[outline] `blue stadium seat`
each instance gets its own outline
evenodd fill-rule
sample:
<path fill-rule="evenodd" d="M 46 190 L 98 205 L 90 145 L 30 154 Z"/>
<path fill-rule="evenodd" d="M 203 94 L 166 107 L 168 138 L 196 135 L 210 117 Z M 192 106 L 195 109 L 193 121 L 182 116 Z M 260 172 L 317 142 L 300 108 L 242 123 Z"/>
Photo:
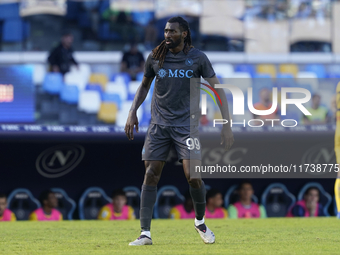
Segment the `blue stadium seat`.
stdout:
<path fill-rule="evenodd" d="M 77 17 L 78 22 L 78 26 L 81 28 L 90 28 L 91 26 L 91 21 L 89 13 L 85 12 L 82 12 L 78 14 L 78 19 Z"/>
<path fill-rule="evenodd" d="M 101 208 L 102 207 L 107 204 L 112 202 L 112 199 L 106 195 L 106 194 L 101 188 L 97 187 L 91 187 L 86 190 L 82 195 L 80 199 L 78 204 L 79 212 L 79 218 L 82 220 L 86 220 L 97 219 L 98 214 Z"/>
<path fill-rule="evenodd" d="M 103 93 L 102 96 L 102 101 L 105 102 L 112 102 L 116 103 L 119 109 L 121 109 L 122 105 L 122 101 L 120 96 L 119 94 Z"/>
<path fill-rule="evenodd" d="M 298 200 L 302 200 L 304 195 L 304 194 L 308 188 L 312 187 L 316 187 L 319 191 L 319 202 L 323 207 L 323 211 L 326 216 L 330 216 L 328 212 L 328 209 L 332 201 L 330 194 L 325 191 L 322 185 L 316 182 L 312 182 L 305 184 L 299 192 L 298 195 Z"/>
<path fill-rule="evenodd" d="M 129 74 L 127 73 L 115 73 L 117 74 L 113 74 L 110 78 L 110 81 L 117 81 L 115 80 L 119 78 L 117 77 L 119 77 L 124 80 L 126 86 L 128 86 L 131 80 L 131 78 Z"/>
<path fill-rule="evenodd" d="M 28 220 L 29 216 L 31 212 L 37 209 L 41 206 L 40 202 L 35 198 L 29 190 L 21 188 L 13 190 L 7 199 L 8 203 L 8 207 L 16 216 L 17 220 Z"/>
<path fill-rule="evenodd" d="M 235 72 L 245 72 L 250 74 L 252 78 L 253 77 L 254 77 L 256 73 L 255 66 L 250 64 L 238 64 L 240 65 L 236 65 L 234 69 Z"/>
<path fill-rule="evenodd" d="M 169 216 L 170 209 L 174 206 L 178 204 L 183 203 L 185 199 L 184 198 L 176 187 L 168 185 L 169 186 L 164 186 L 158 191 L 157 195 L 157 199 L 154 208 L 154 218 L 168 218 Z"/>
<path fill-rule="evenodd" d="M 239 199 L 238 190 L 237 192 L 238 185 L 234 185 L 230 187 L 225 195 L 224 200 L 224 205 L 226 209 L 229 205 L 235 203 L 240 200 Z M 252 197 L 252 201 L 256 203 L 258 203 L 258 199 L 254 194 Z"/>
<path fill-rule="evenodd" d="M 290 209 L 294 204 L 296 202 L 296 198 L 289 192 L 285 185 L 284 185 L 280 183 L 273 183 L 266 188 L 262 195 L 261 202 L 264 207 L 265 207 L 267 214 L 268 217 L 285 217 Z"/>
<path fill-rule="evenodd" d="M 87 84 L 85 88 L 85 90 L 96 91 L 98 91 L 101 95 L 103 92 L 103 90 L 101 85 L 99 84 L 89 83 L 91 84 Z"/>
<path fill-rule="evenodd" d="M 79 91 L 78 86 L 72 85 L 64 85 L 61 90 L 60 95 L 60 97 L 61 101 L 62 101 L 69 104 L 77 104 L 79 99 Z"/>
<path fill-rule="evenodd" d="M 140 25 L 144 26 L 148 25 L 148 24 L 152 19 L 153 21 L 154 16 L 154 12 L 146 11 L 142 11 L 144 12 L 133 12 L 131 13 L 132 19 L 134 22 Z"/>
<path fill-rule="evenodd" d="M 340 78 L 340 73 L 327 73 L 326 78 Z"/>
<path fill-rule="evenodd" d="M 144 76 L 144 72 L 139 72 L 136 76 L 136 80 L 138 81 L 142 81 Z"/>
<path fill-rule="evenodd" d="M 81 2 L 75 1 L 66 1 L 67 5 L 67 12 L 65 17 L 69 20 L 76 20 L 80 11 L 81 7 Z"/>
<path fill-rule="evenodd" d="M 103 40 L 120 40 L 122 39 L 120 35 L 118 33 L 110 31 L 110 26 L 109 22 L 105 21 L 103 22 L 101 22 L 98 29 L 98 39 Z"/>
<path fill-rule="evenodd" d="M 308 72 L 312 72 L 316 74 L 318 78 L 324 78 L 326 77 L 326 73 L 325 66 L 320 64 L 308 64 L 307 66 L 306 64 L 305 70 Z"/>
<path fill-rule="evenodd" d="M 20 18 L 19 13 L 19 3 L 10 3 L 8 4 L 1 4 L 0 13 L 0 20 L 11 19 L 16 18 Z"/>
<path fill-rule="evenodd" d="M 110 7 L 110 0 L 103 0 L 100 2 L 99 9 L 99 13 L 101 16 L 103 12 Z"/>
<path fill-rule="evenodd" d="M 132 186 L 128 186 L 123 189 L 126 194 L 127 200 L 127 205 L 131 206 L 134 210 L 136 218 L 139 218 L 140 201 L 141 193 L 140 189 L 139 189 L 136 187 Z"/>
<path fill-rule="evenodd" d="M 294 79 L 294 76 L 292 74 L 286 73 L 278 73 L 276 76 L 277 79 Z"/>
<path fill-rule="evenodd" d="M 20 19 L 8 19 L 3 22 L 2 36 L 2 40 L 5 42 L 20 42 L 27 38 L 28 37 L 30 28 L 29 23 L 24 22 Z"/>
<path fill-rule="evenodd" d="M 71 199 L 63 189 L 57 188 L 52 188 L 51 190 L 54 192 L 58 200 L 58 206 L 57 210 L 58 210 L 62 213 L 63 217 L 64 220 L 69 219 L 67 220 L 72 220 L 73 218 L 73 214 L 76 208 L 76 204 L 73 199 Z"/>
<path fill-rule="evenodd" d="M 60 92 L 63 86 L 63 77 L 61 73 L 52 73 L 52 72 L 46 74 L 42 85 L 43 86 L 43 90 L 50 94 L 55 95 L 61 94 L 60 93 Z"/>

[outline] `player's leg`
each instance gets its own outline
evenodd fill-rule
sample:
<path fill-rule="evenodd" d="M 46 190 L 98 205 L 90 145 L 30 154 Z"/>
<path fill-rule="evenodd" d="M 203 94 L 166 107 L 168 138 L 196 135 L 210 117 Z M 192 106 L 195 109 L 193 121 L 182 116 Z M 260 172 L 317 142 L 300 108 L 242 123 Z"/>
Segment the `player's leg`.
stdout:
<path fill-rule="evenodd" d="M 151 245 L 152 243 L 151 235 L 150 230 L 153 211 L 153 208 L 156 201 L 157 193 L 157 185 L 159 181 L 163 167 L 165 163 L 164 161 L 145 161 L 145 172 L 144 179 L 142 187 L 141 195 L 140 208 L 140 217 L 141 235 L 134 241 L 128 244 L 131 246 L 147 245 Z"/>
<path fill-rule="evenodd" d="M 193 201 L 195 213 L 195 229 L 200 235 L 203 241 L 208 244 L 215 242 L 215 236 L 213 232 L 206 226 L 204 218 L 206 205 L 206 192 L 205 185 L 199 174 L 195 171 L 196 167 L 201 167 L 201 161 L 196 159 L 187 160 L 189 159 L 183 159 L 183 167 L 185 175 L 189 184 L 189 188 L 191 196 Z"/>

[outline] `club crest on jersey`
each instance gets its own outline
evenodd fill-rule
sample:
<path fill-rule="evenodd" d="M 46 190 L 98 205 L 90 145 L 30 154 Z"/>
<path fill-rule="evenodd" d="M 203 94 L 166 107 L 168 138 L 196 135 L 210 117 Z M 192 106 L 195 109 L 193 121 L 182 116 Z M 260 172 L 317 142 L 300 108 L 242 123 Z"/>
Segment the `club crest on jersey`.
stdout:
<path fill-rule="evenodd" d="M 193 64 L 193 60 L 191 58 L 187 58 L 185 62 L 186 65 L 188 66 L 192 66 Z"/>
<path fill-rule="evenodd" d="M 166 70 L 162 68 L 163 69 L 159 69 L 159 71 L 157 73 L 160 78 L 164 78 L 167 74 L 167 71 Z"/>

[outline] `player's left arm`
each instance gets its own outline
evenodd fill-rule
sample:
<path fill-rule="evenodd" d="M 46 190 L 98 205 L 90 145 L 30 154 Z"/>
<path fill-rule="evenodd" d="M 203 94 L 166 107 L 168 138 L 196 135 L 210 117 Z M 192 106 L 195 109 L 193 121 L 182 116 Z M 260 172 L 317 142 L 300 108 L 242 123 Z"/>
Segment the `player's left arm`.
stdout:
<path fill-rule="evenodd" d="M 221 133 L 221 144 L 224 145 L 225 150 L 229 150 L 233 144 L 234 142 L 234 137 L 231 129 L 230 122 L 230 117 L 228 104 L 225 92 L 222 88 L 217 88 L 215 89 L 219 96 L 221 100 L 222 101 L 218 100 L 215 101 L 217 102 L 222 115 L 223 119 L 228 121 L 228 123 L 223 125 L 223 127 Z M 206 78 L 206 79 L 213 88 L 215 88 L 215 84 L 221 84 L 215 74 L 214 76 L 210 78 Z"/>

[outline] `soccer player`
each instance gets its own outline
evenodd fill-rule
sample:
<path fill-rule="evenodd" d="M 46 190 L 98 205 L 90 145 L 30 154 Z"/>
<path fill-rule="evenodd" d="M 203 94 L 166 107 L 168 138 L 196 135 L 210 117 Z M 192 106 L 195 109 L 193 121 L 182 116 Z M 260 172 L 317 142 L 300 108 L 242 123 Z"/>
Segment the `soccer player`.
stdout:
<path fill-rule="evenodd" d="M 141 230 L 141 236 L 128 245 L 152 245 L 150 228 L 153 209 L 157 193 L 157 185 L 171 146 L 174 142 L 179 161 L 183 164 L 184 172 L 189 184 L 189 188 L 194 205 L 195 213 L 194 227 L 205 243 L 215 243 L 215 237 L 212 231 L 206 226 L 204 217 L 206 202 L 205 198 L 206 192 L 204 183 L 199 176 L 192 176 L 190 169 L 201 165 L 201 155 L 198 130 L 199 108 L 199 96 L 200 90 L 196 85 L 194 90 L 190 92 L 190 78 L 198 78 L 202 77 L 207 80 L 212 87 L 219 83 L 211 64 L 206 55 L 191 45 L 191 35 L 188 22 L 181 17 L 172 17 L 166 24 L 164 31 L 164 40 L 149 55 L 145 64 L 144 76 L 141 84 L 137 91 L 128 116 L 125 131 L 129 141 L 134 139 L 133 131 L 134 127 L 138 133 L 138 121 L 136 112 L 147 96 L 152 80 L 156 77 L 151 107 L 151 121 L 145 139 L 142 155 L 146 170 L 142 187 L 140 216 Z M 232 145 L 234 140 L 230 125 L 223 125 L 221 133 L 221 142 L 227 151 Z M 226 95 L 222 89 L 216 89 L 221 99 L 222 104 L 218 102 L 223 119 L 230 120 Z M 195 109 L 190 109 L 190 96 L 192 92 L 196 93 Z M 190 127 L 191 122 L 196 124 Z M 197 142 L 191 147 L 193 141 Z M 190 114 L 194 112 L 198 114 Z"/>
<path fill-rule="evenodd" d="M 34 221 L 59 221 L 63 220 L 63 217 L 61 213 L 56 209 L 54 208 L 58 207 L 58 200 L 56 197 L 54 192 L 50 190 L 49 190 L 42 192 L 40 196 L 40 201 L 42 205 L 42 207 L 37 209 L 30 214 L 29 219 L 29 220 Z"/>
<path fill-rule="evenodd" d="M 244 181 L 238 186 L 239 201 L 233 204 L 228 207 L 229 218 L 235 219 L 238 218 L 267 218 L 265 208 L 261 205 L 259 205 L 252 201 L 252 197 L 254 193 L 254 191 L 252 185 L 249 181 Z"/>
<path fill-rule="evenodd" d="M 119 189 L 114 191 L 112 197 L 112 203 L 110 203 L 102 207 L 98 215 L 98 219 L 103 220 L 128 220 L 135 219 L 134 209 L 130 206 L 126 205 L 127 201 L 127 198 L 125 193 L 123 190 Z"/>
<path fill-rule="evenodd" d="M 295 204 L 289 212 L 287 216 L 290 217 L 310 217 L 325 216 L 323 212 L 323 208 L 321 204 L 317 203 L 319 202 L 319 190 L 315 187 L 311 187 L 306 190 L 303 199 L 295 203 Z"/>
<path fill-rule="evenodd" d="M 334 148 L 336 156 L 336 163 L 340 165 L 340 82 L 339 82 L 336 89 L 336 105 L 337 109 L 336 114 L 336 127 L 334 145 L 335 143 L 335 148 Z M 337 216 L 340 220 L 340 171 L 338 171 L 337 176 L 334 187 L 335 197 L 337 208 L 338 215 Z"/>
<path fill-rule="evenodd" d="M 206 206 L 205 217 L 208 218 L 226 218 L 228 217 L 228 213 L 226 209 L 222 207 L 223 201 L 221 192 L 215 189 L 209 189 L 206 195 L 206 202 L 207 200 Z"/>
<path fill-rule="evenodd" d="M 195 213 L 192 200 L 191 197 L 190 192 L 187 192 L 185 196 L 185 200 L 183 204 L 181 204 L 177 205 L 170 210 L 170 213 L 169 218 L 174 219 L 190 219 L 190 218 L 194 219 L 195 217 Z"/>
<path fill-rule="evenodd" d="M 7 208 L 7 198 L 5 194 L 0 193 L 0 222 L 3 221 L 16 221 L 16 217 L 14 213 L 8 209 Z"/>

